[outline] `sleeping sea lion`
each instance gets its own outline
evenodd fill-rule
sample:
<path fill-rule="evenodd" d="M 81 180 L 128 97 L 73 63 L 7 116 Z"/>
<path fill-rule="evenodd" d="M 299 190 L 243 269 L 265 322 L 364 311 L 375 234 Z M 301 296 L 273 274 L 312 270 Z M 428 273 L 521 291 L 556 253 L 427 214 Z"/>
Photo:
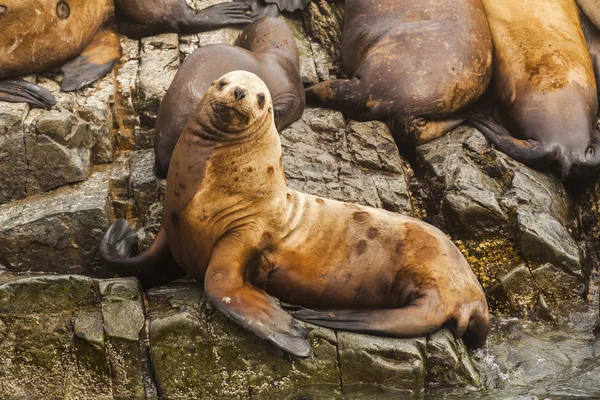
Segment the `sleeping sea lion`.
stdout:
<path fill-rule="evenodd" d="M 473 118 L 469 121 L 501 150 L 513 158 L 531 167 L 541 169 L 555 168 L 562 178 L 573 177 L 583 177 L 593 173 L 600 164 L 599 136 L 594 124 L 598 111 L 598 96 L 592 61 L 580 23 L 578 7 L 573 0 L 547 0 L 542 8 L 538 1 L 483 0 L 494 41 L 494 87 L 504 127 L 487 118 Z"/>
<path fill-rule="evenodd" d="M 114 13 L 113 0 L 0 0 L 0 80 L 0 101 L 27 102 L 48 108 L 54 105 L 56 101 L 51 93 L 44 89 L 22 80 L 11 79 L 22 75 L 44 71 L 57 66 L 63 65 L 64 78 L 61 87 L 65 91 L 75 91 L 95 81 L 108 73 L 121 56 L 121 47 L 118 35 L 112 28 Z"/>
<path fill-rule="evenodd" d="M 155 153 L 155 175 L 160 178 L 166 178 L 172 152 L 188 120 L 212 82 L 228 72 L 236 70 L 245 70 L 255 73 L 265 82 L 273 97 L 276 129 L 281 130 L 301 117 L 305 104 L 304 89 L 300 74 L 299 54 L 294 36 L 285 23 L 277 18 L 264 17 L 249 25 L 241 32 L 234 45 L 216 44 L 201 47 L 189 56 L 182 64 L 161 103 L 156 124 L 154 141 Z"/>
<path fill-rule="evenodd" d="M 432 332 L 449 322 L 454 324 L 456 337 L 464 336 L 470 346 L 485 343 L 489 326 L 487 303 L 482 288 L 459 250 L 441 231 L 419 220 L 383 210 L 325 199 L 291 190 L 287 187 L 283 169 L 281 144 L 273 117 L 273 103 L 267 87 L 256 75 L 245 71 L 233 71 L 216 80 L 201 101 L 175 148 L 168 176 L 161 232 L 148 253 L 129 259 L 137 239 L 124 220 L 117 220 L 104 235 L 100 246 L 102 257 L 121 274 L 146 277 L 150 274 L 172 273 L 175 263 L 204 285 L 206 293 L 215 307 L 239 324 L 287 352 L 303 358 L 310 354 L 310 346 L 305 339 L 306 331 L 291 315 L 282 309 L 277 299 L 304 307 L 293 311 L 295 318 L 331 328 L 398 337 L 421 336 Z"/>
<path fill-rule="evenodd" d="M 353 77 L 322 82 L 307 89 L 307 99 L 341 111 L 350 118 L 358 120 L 381 120 L 388 123 L 398 144 L 419 144 L 436 138 L 463 123 L 463 117 L 456 114 L 474 103 L 485 91 L 491 79 L 492 67 L 492 45 L 488 24 L 480 0 L 422 0 L 346 0 L 345 5 L 341 50 L 344 67 Z"/>

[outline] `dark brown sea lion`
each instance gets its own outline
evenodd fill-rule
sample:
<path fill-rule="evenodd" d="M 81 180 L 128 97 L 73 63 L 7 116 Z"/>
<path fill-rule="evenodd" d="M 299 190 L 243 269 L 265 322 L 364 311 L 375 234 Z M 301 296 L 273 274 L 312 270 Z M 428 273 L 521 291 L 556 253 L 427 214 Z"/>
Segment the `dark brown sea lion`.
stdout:
<path fill-rule="evenodd" d="M 594 125 L 598 110 L 598 98 L 593 66 L 580 23 L 578 7 L 573 0 L 559 0 L 545 1 L 543 8 L 537 1 L 483 0 L 494 41 L 494 89 L 500 109 L 500 118 L 507 129 L 489 119 L 479 118 L 472 119 L 472 124 L 500 149 L 515 159 L 534 168 L 544 169 L 552 168 L 557 170 L 563 179 L 570 177 L 582 177 L 594 172 L 600 164 L 599 137 Z"/>
<path fill-rule="evenodd" d="M 310 355 L 310 347 L 304 338 L 306 332 L 291 315 L 281 308 L 277 299 L 304 307 L 294 312 L 296 318 L 327 327 L 397 337 L 421 336 L 434 331 L 449 322 L 454 324 L 457 338 L 464 335 L 470 345 L 480 345 L 486 341 L 489 323 L 486 299 L 481 287 L 460 251 L 441 231 L 419 220 L 383 210 L 325 199 L 291 190 L 286 186 L 279 135 L 274 125 L 272 101 L 267 87 L 257 76 L 245 71 L 234 71 L 215 81 L 200 103 L 176 146 L 167 180 L 162 231 L 151 252 L 131 259 L 121 259 L 132 252 L 135 239 L 124 220 L 116 221 L 106 233 L 100 246 L 102 255 L 112 267 L 144 276 L 161 268 L 172 269 L 173 259 L 190 275 L 202 282 L 213 305 L 237 323 L 289 353 L 302 357 Z"/>
<path fill-rule="evenodd" d="M 492 70 L 492 45 L 488 24 L 480 0 L 422 0 L 346 0 L 341 50 L 344 67 L 353 77 L 347 80 L 341 79 L 319 83 L 307 89 L 307 99 L 343 111 L 346 116 L 359 120 L 381 120 L 388 123 L 397 142 L 414 144 L 426 142 L 442 135 L 462 123 L 464 119 L 456 114 L 476 101 L 485 91 L 490 81 Z"/>
<path fill-rule="evenodd" d="M 273 97 L 275 125 L 280 130 L 301 117 L 305 104 L 304 89 L 300 74 L 299 56 L 295 38 L 290 30 L 284 22 L 275 18 L 266 17 L 253 22 L 241 32 L 234 46 L 219 44 L 204 46 L 197 50 L 186 59 L 178 71 L 161 104 L 155 129 L 154 145 L 155 149 L 155 175 L 160 178 L 166 178 L 172 152 L 188 120 L 212 82 L 228 72 L 236 70 L 247 70 L 259 76 L 267 85 Z"/>
<path fill-rule="evenodd" d="M 118 35 L 112 28 L 114 13 L 113 0 L 0 0 L 0 79 L 14 78 L 25 74 L 39 72 L 64 64 L 62 68 L 65 75 L 62 84 L 62 89 L 66 91 L 74 91 L 100 78 L 110 71 L 121 55 L 121 48 Z M 12 79 L 0 82 L 0 101 L 27 102 L 48 108 L 56 103 L 54 97 L 46 90 L 24 81 Z"/>

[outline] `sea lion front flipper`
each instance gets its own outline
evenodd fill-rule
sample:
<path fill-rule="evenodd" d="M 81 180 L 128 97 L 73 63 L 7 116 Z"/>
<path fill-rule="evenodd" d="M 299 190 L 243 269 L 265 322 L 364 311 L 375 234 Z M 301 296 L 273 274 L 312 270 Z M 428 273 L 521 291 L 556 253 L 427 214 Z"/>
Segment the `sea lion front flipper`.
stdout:
<path fill-rule="evenodd" d="M 117 218 L 111 225 L 102 238 L 100 245 L 100 254 L 110 269 L 121 276 L 131 276 L 138 277 L 145 288 L 162 285 L 186 275 L 176 263 L 169 250 L 164 230 L 162 226 L 155 239 L 147 251 L 138 257 L 138 241 L 136 233 L 131 230 L 126 220 Z"/>
<path fill-rule="evenodd" d="M 227 240 L 221 239 L 213 251 L 209 265 L 205 275 L 204 285 L 206 293 L 214 307 L 227 316 L 239 325 L 249 330 L 282 350 L 295 356 L 304 358 L 310 356 L 311 348 L 306 339 L 306 329 L 288 313 L 281 308 L 277 299 L 270 296 L 265 292 L 244 281 L 244 267 L 252 258 L 252 252 L 242 243 L 236 240 Z"/>
<path fill-rule="evenodd" d="M 21 79 L 12 79 L 8 80 L 0 81 L 0 101 L 17 103 L 22 102 L 29 103 L 44 108 L 49 109 L 56 104 L 56 100 L 52 93 L 46 89 Z"/>
<path fill-rule="evenodd" d="M 546 163 L 552 156 L 552 152 L 543 146 L 537 141 L 532 139 L 524 140 L 513 137 L 507 129 L 490 120 L 476 117 L 468 118 L 467 122 L 472 125 L 503 152 L 512 158 L 527 165 L 535 167 L 542 163 Z"/>
<path fill-rule="evenodd" d="M 110 72 L 116 62 L 120 59 L 122 51 L 119 36 L 116 31 L 109 29 L 103 29 L 96 34 L 91 42 L 78 57 L 63 65 L 62 70 L 64 74 L 64 78 L 61 86 L 62 90 L 67 92 L 78 90 L 92 83 L 101 78 Z"/>

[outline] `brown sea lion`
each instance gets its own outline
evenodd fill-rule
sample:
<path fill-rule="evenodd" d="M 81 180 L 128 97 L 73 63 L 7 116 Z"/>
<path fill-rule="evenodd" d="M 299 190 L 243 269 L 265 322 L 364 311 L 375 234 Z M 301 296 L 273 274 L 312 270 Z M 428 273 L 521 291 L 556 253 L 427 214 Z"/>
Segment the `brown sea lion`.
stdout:
<path fill-rule="evenodd" d="M 73 91 L 87 85 L 108 73 L 121 56 L 121 48 L 118 35 L 112 28 L 114 13 L 113 0 L 0 0 L 0 79 L 6 79 L 0 82 L 0 101 L 27 102 L 44 107 L 51 107 L 56 101 L 49 91 L 22 80 L 7 79 L 31 73 L 41 72 L 63 64 L 64 79 L 61 86 L 64 91 Z"/>
<path fill-rule="evenodd" d="M 284 22 L 276 18 L 264 17 L 247 26 L 241 33 L 233 46 L 221 44 L 208 45 L 197 50 L 186 59 L 178 71 L 161 104 L 156 124 L 154 141 L 155 153 L 155 175 L 160 178 L 166 178 L 172 152 L 188 120 L 212 82 L 228 72 L 236 70 L 246 70 L 258 75 L 266 84 L 273 96 L 275 125 L 279 131 L 301 117 L 305 104 L 304 89 L 300 74 L 299 56 L 295 38 L 290 30 Z"/>
<path fill-rule="evenodd" d="M 464 336 L 470 345 L 484 344 L 488 333 L 489 321 L 486 299 L 481 287 L 460 251 L 441 231 L 419 220 L 383 210 L 325 199 L 291 190 L 287 187 L 283 169 L 281 143 L 274 124 L 272 100 L 267 87 L 256 75 L 245 71 L 233 71 L 216 80 L 206 93 L 176 146 L 167 180 L 162 230 L 152 251 L 131 259 L 121 259 L 132 253 L 135 239 L 124 220 L 116 221 L 105 234 L 100 247 L 102 256 L 115 269 L 142 276 L 173 268 L 173 260 L 198 281 L 203 281 L 206 293 L 215 307 L 239 324 L 287 352 L 302 357 L 310 355 L 310 347 L 304 338 L 307 331 L 281 307 L 277 299 L 304 307 L 293 312 L 297 319 L 332 328 L 397 337 L 421 336 L 432 332 L 449 322 L 454 324 L 456 337 Z"/>
<path fill-rule="evenodd" d="M 542 169 L 555 168 L 562 178 L 584 176 L 593 173 L 600 164 L 599 137 L 594 125 L 598 110 L 598 98 L 592 62 L 580 24 L 578 7 L 573 0 L 554 0 L 545 2 L 543 7 L 535 0 L 514 1 L 510 0 L 483 0 L 492 33 L 494 44 L 494 89 L 500 109 L 500 118 L 507 129 L 488 118 L 473 118 L 470 122 L 501 150 L 516 160 L 532 167 Z"/>
<path fill-rule="evenodd" d="M 307 89 L 307 99 L 341 111 L 350 118 L 360 120 L 381 120 L 388 123 L 398 144 L 416 144 L 426 142 L 442 135 L 463 122 L 463 117 L 456 115 L 477 100 L 485 91 L 491 79 L 492 47 L 488 24 L 480 0 L 422 0 L 346 0 L 341 50 L 344 67 L 354 77 L 322 82 Z"/>

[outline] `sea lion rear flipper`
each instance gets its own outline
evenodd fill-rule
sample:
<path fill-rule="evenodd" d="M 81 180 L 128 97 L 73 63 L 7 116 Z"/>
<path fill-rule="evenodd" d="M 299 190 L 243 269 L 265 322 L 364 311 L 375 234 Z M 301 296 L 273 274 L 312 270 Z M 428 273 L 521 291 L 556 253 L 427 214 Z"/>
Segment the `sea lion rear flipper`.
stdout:
<path fill-rule="evenodd" d="M 311 348 L 306 339 L 306 329 L 288 313 L 281 308 L 277 299 L 273 298 L 263 291 L 245 282 L 243 274 L 244 266 L 252 257 L 243 255 L 249 253 L 239 241 L 230 240 L 226 242 L 219 242 L 212 255 L 205 277 L 204 285 L 206 293 L 214 307 L 227 316 L 239 325 L 249 330 L 282 350 L 295 356 L 304 358 L 310 356 Z"/>
<path fill-rule="evenodd" d="M 101 78 L 110 72 L 115 64 L 121 57 L 121 48 L 119 36 L 113 29 L 105 29 L 98 32 L 90 43 L 78 57 L 63 65 L 62 70 L 64 74 L 64 78 L 61 86 L 62 90 L 69 92 L 78 90 L 92 83 Z"/>
<path fill-rule="evenodd" d="M 540 144 L 540 142 L 531 139 L 525 140 L 514 138 L 507 129 L 489 120 L 476 117 L 468 118 L 467 122 L 474 126 L 478 130 L 489 140 L 503 152 L 512 158 L 527 165 L 535 167 L 548 162 L 552 157 L 552 152 Z"/>
<path fill-rule="evenodd" d="M 600 31 L 594 26 L 590 20 L 580 8 L 580 17 L 582 29 L 584 34 L 593 64 L 597 84 L 597 88 L 600 94 Z"/>
<path fill-rule="evenodd" d="M 49 109 L 56 104 L 56 98 L 46 89 L 21 79 L 12 79 L 10 80 L 0 81 L 0 101 L 11 102 L 24 102 L 36 105 L 43 108 Z"/>
<path fill-rule="evenodd" d="M 341 111 L 348 117 L 361 120 L 368 119 L 378 119 L 373 110 L 369 110 L 365 107 L 365 103 L 362 92 L 359 78 L 352 79 L 340 79 L 324 81 L 309 87 L 305 90 L 306 99 L 307 103 L 312 103 Z M 373 114 L 369 118 L 366 114 Z"/>
<path fill-rule="evenodd" d="M 401 142 L 413 145 L 418 145 L 426 143 L 440 137 L 459 126 L 464 122 L 463 118 L 457 117 L 445 120 L 431 120 L 421 117 L 417 118 L 404 118 L 399 122 L 401 125 L 400 129 L 396 129 L 396 125 L 395 121 L 392 121 L 392 130 L 396 135 L 397 130 L 403 133 L 403 137 L 398 138 Z"/>
<path fill-rule="evenodd" d="M 138 242 L 136 233 L 131 230 L 126 220 L 118 219 L 111 225 L 102 238 L 100 245 L 100 254 L 110 269 L 121 276 L 134 276 L 139 278 L 145 288 L 161 285 L 182 277 L 186 276 L 173 258 L 169 250 L 164 230 L 162 227 L 148 250 L 138 257 Z"/>

